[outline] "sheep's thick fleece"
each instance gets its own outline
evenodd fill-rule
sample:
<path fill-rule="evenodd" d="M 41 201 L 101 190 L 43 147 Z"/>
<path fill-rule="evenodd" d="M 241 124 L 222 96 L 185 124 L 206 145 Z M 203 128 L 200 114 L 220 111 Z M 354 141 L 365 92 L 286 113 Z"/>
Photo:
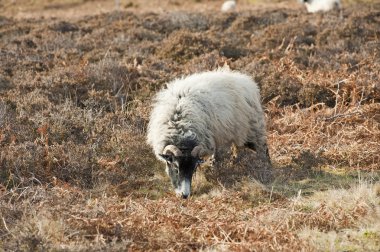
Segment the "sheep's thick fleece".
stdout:
<path fill-rule="evenodd" d="M 249 143 L 254 143 L 256 151 L 264 156 L 267 150 L 266 141 L 265 119 L 261 105 L 258 85 L 248 75 L 224 69 L 219 70 L 195 74 L 168 83 L 167 88 L 162 90 L 156 95 L 148 128 L 147 142 L 153 147 L 154 152 L 159 159 L 165 146 L 172 144 L 178 146 L 183 142 L 190 139 L 203 147 L 206 151 L 205 155 L 211 155 L 221 147 L 229 146 L 233 143 L 239 146 Z"/>
<path fill-rule="evenodd" d="M 303 0 L 303 2 L 304 2 L 308 12 L 311 13 L 322 12 L 326 12 L 335 9 L 341 9 L 341 4 L 340 0 Z"/>

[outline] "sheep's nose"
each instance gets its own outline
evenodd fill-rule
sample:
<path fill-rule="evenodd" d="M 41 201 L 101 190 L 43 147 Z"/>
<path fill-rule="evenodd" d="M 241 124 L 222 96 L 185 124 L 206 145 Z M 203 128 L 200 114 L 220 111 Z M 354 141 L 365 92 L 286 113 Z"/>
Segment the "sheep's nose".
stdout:
<path fill-rule="evenodd" d="M 185 199 L 187 199 L 189 195 L 185 194 L 182 194 L 182 198 Z"/>

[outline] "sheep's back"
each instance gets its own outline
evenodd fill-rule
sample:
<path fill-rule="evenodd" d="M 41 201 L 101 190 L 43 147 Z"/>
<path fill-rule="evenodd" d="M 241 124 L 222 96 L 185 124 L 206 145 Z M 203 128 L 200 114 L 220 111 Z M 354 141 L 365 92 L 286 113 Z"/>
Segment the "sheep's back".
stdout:
<path fill-rule="evenodd" d="M 248 76 L 234 72 L 222 70 L 217 71 L 195 74 L 185 78 L 176 80 L 168 84 L 168 88 L 158 93 L 152 114 L 149 127 L 148 140 L 155 141 L 159 149 L 163 148 L 168 137 L 178 134 L 194 134 L 199 142 L 207 143 L 205 147 L 210 148 L 231 144 L 233 142 L 240 146 L 246 141 L 250 128 L 250 124 L 257 112 L 262 113 L 260 103 L 260 97 L 258 88 L 254 81 Z"/>

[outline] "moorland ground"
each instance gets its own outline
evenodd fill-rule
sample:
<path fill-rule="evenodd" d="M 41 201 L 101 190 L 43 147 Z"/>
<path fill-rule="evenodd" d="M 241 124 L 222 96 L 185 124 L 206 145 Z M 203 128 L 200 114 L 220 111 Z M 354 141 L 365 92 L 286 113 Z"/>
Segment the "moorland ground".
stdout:
<path fill-rule="evenodd" d="M 0 2 L 0 251 L 80 251 L 161 250 L 184 251 L 188 250 L 245 251 L 378 251 L 380 247 L 380 103 L 380 3 L 373 1 L 343 1 L 343 13 L 308 14 L 294 1 L 279 1 L 268 4 L 242 0 L 236 13 L 219 13 L 220 1 L 121 1 L 116 11 L 113 1 L 54 0 L 10 1 Z M 275 176 L 273 183 L 262 185 L 256 179 L 256 172 L 260 165 L 253 152 L 243 150 L 236 159 L 227 157 L 215 168 L 204 166 L 195 175 L 194 195 L 188 200 L 181 200 L 174 195 L 162 164 L 156 160 L 145 139 L 152 97 L 169 80 L 196 72 L 215 69 L 226 64 L 231 68 L 252 76 L 260 86 L 267 122 L 269 145 Z"/>

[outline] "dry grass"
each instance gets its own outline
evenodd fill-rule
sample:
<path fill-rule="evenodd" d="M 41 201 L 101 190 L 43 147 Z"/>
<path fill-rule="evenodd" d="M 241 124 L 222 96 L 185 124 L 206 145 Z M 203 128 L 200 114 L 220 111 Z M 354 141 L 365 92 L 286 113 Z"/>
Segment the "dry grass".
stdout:
<path fill-rule="evenodd" d="M 379 236 L 380 228 L 378 220 L 380 212 L 379 203 L 379 184 L 375 185 L 370 185 L 364 182 L 349 190 L 334 190 L 316 194 L 305 202 L 301 203 L 302 208 L 308 207 L 312 211 L 320 210 L 322 205 L 325 211 L 323 218 L 327 218 L 327 222 L 333 218 L 338 221 L 340 226 L 331 229 L 325 230 L 311 226 L 304 227 L 300 232 L 300 237 L 309 240 L 314 247 L 322 251 L 357 251 L 359 250 L 374 251 L 378 250 L 380 243 Z"/>
<path fill-rule="evenodd" d="M 379 251 L 380 191 L 379 187 L 380 119 L 379 3 L 370 3 L 344 7 L 342 19 L 334 14 L 307 15 L 296 5 L 259 4 L 235 14 L 209 14 L 219 6 L 219 1 L 190 1 L 183 5 L 176 1 L 167 1 L 162 5 L 177 11 L 146 13 L 143 5 L 124 7 L 131 12 L 114 12 L 83 17 L 73 21 L 66 19 L 37 18 L 44 12 L 48 18 L 62 8 L 36 8 L 35 19 L 0 18 L 0 88 L 0 251 L 154 251 L 158 250 L 181 251 L 191 250 L 212 251 Z M 238 158 L 228 156 L 214 168 L 204 166 L 195 174 L 193 196 L 185 202 L 175 196 L 162 167 L 144 141 L 152 95 L 170 79 L 186 74 L 213 69 L 227 63 L 232 68 L 254 76 L 260 86 L 268 122 L 269 145 L 274 169 L 272 183 L 260 184 L 260 169 L 266 168 L 251 151 L 241 149 Z M 67 10 L 88 8 L 88 2 L 68 1 Z M 200 11 L 198 6 L 209 6 Z M 55 1 L 45 4 L 51 7 Z M 250 6 L 247 0 L 242 6 Z M 11 4 L 8 10 L 15 11 Z"/>
<path fill-rule="evenodd" d="M 196 197 L 189 201 L 184 201 L 168 194 L 162 198 L 155 200 L 130 196 L 120 197 L 103 192 L 89 191 L 82 191 L 77 188 L 56 185 L 52 188 L 38 186 L 23 188 L 6 193 L 2 196 L 3 204 L 3 224 L 4 250 L 15 249 L 47 250 L 66 249 L 74 251 L 129 248 L 135 250 L 215 250 L 249 250 L 249 249 L 278 251 L 301 250 L 306 251 L 330 249 L 340 250 L 344 248 L 374 251 L 379 246 L 378 241 L 379 228 L 377 220 L 380 216 L 379 199 L 379 185 L 361 182 L 347 190 L 339 189 L 320 192 L 310 197 L 299 196 L 288 198 L 272 196 L 271 202 L 269 195 L 252 181 L 245 181 L 236 188 L 229 190 L 221 188 L 219 192 L 214 191 L 203 197 Z M 258 204 L 254 203 L 259 197 L 264 200 Z M 344 239 L 351 234 L 353 239 Z M 320 243 L 326 240 L 330 243 Z M 25 211 L 26 207 L 32 211 Z"/>

